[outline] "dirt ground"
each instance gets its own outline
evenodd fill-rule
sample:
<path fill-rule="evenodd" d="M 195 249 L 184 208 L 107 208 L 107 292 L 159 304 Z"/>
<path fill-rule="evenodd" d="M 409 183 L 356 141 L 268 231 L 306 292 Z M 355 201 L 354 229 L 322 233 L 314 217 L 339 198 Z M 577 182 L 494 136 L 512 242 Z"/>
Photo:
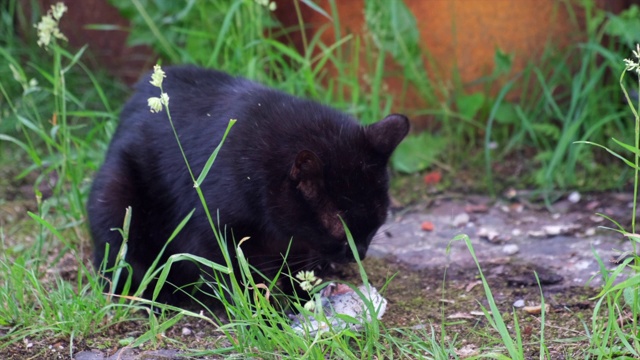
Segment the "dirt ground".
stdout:
<path fill-rule="evenodd" d="M 456 235 L 467 234 L 498 305 L 508 322 L 515 310 L 525 342 L 533 343 L 539 337 L 540 317 L 526 309 L 540 304 L 541 289 L 546 302 L 551 308 L 545 323 L 545 338 L 554 340 L 569 339 L 573 341 L 551 342 L 549 351 L 553 358 L 561 359 L 581 356 L 585 339 L 583 319 L 588 319 L 593 311 L 594 297 L 601 282 L 595 252 L 609 268 L 622 252 L 631 250 L 630 241 L 616 232 L 599 228 L 616 226 L 595 213 L 601 213 L 627 226 L 630 222 L 632 196 L 628 194 L 570 194 L 553 203 L 552 212 L 529 193 L 512 191 L 496 200 L 488 197 L 453 194 L 438 194 L 404 207 L 398 207 L 372 243 L 365 265 L 374 286 L 385 289 L 383 294 L 389 302 L 383 321 L 386 327 L 431 328 L 458 344 L 461 358 L 500 343 L 498 336 L 491 328 L 481 310 L 488 305 L 471 252 L 463 241 L 451 242 Z M 119 340 L 137 336 L 135 323 L 113 327 L 106 333 L 76 342 L 74 358 L 79 360 L 175 358 L 178 352 L 172 348 L 130 349 L 122 346 Z M 34 339 L 31 344 L 20 343 L 9 348 L 5 358 L 68 358 L 69 339 Z M 198 347 L 207 346 L 218 337 L 207 329 L 208 325 L 191 319 L 175 326 L 166 334 L 188 346 Z M 34 204 L 23 192 L 17 191 L 0 202 L 1 223 L 11 235 L 11 223 L 26 221 L 25 210 L 33 208 Z M 344 271 L 346 278 L 357 279 L 356 271 L 352 268 Z M 530 357 L 539 357 L 535 343 L 527 350 Z M 68 263 L 57 266 L 68 272 Z M 534 273 L 538 273 L 540 288 Z"/>
<path fill-rule="evenodd" d="M 582 195 L 574 193 L 552 204 L 551 212 L 541 204 L 530 201 L 525 193 L 519 194 L 513 190 L 510 200 L 495 200 L 481 196 L 441 195 L 425 203 L 405 208 L 395 214 L 383 228 L 371 245 L 369 256 L 380 258 L 392 258 L 411 269 L 420 270 L 450 268 L 460 270 L 472 270 L 476 268 L 469 250 L 463 241 L 451 241 L 455 236 L 463 234 L 468 235 L 479 262 L 487 264 L 501 264 L 500 268 L 493 270 L 494 275 L 501 275 L 510 282 L 529 286 L 531 281 L 518 277 L 534 275 L 517 275 L 513 267 L 538 271 L 542 284 L 559 289 L 588 284 L 593 287 L 601 285 L 601 278 L 596 275 L 599 269 L 594 252 L 607 263 L 620 256 L 623 252 L 632 250 L 630 241 L 617 232 L 603 228 L 616 228 L 615 224 L 598 214 L 603 214 L 629 229 L 632 200 L 632 195 L 622 193 L 592 194 Z"/>

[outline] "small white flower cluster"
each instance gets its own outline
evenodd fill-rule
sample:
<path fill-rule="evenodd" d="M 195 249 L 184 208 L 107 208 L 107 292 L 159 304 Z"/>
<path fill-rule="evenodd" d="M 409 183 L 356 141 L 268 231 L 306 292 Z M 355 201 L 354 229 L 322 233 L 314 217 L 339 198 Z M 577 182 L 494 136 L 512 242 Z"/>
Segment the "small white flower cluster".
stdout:
<path fill-rule="evenodd" d="M 38 39 L 37 44 L 42 47 L 48 47 L 51 41 L 52 37 L 55 38 L 67 41 L 68 40 L 64 34 L 59 29 L 59 21 L 63 15 L 68 9 L 64 3 L 59 2 L 54 5 L 52 5 L 50 10 L 44 15 L 39 23 L 33 26 L 37 29 L 38 35 Z"/>
<path fill-rule="evenodd" d="M 276 2 L 275 1 L 263 0 L 254 0 L 256 4 L 263 6 L 267 8 L 271 11 L 275 11 L 277 8 Z"/>
<path fill-rule="evenodd" d="M 163 110 L 163 106 L 168 106 L 169 101 L 169 97 L 162 89 L 162 84 L 163 80 L 166 76 L 164 71 L 161 69 L 160 65 L 155 65 L 154 70 L 152 74 L 150 83 L 155 87 L 160 88 L 161 92 L 160 97 L 150 97 L 148 100 L 148 105 L 152 113 L 157 113 Z"/>
<path fill-rule="evenodd" d="M 640 75 L 640 44 L 637 44 L 636 48 L 633 52 L 634 57 L 638 60 L 634 61 L 630 59 L 624 59 L 625 66 L 626 66 L 625 70 L 628 71 L 634 71 L 638 74 Z"/>
<path fill-rule="evenodd" d="M 18 70 L 13 64 L 9 64 L 9 67 L 13 75 L 13 78 L 22 85 L 24 94 L 26 94 L 34 90 L 38 89 L 38 81 L 34 78 L 27 80 L 25 74 Z"/>
<path fill-rule="evenodd" d="M 312 290 L 314 287 L 322 282 L 322 279 L 316 277 L 313 271 L 301 271 L 296 274 L 296 278 L 301 281 L 300 286 L 303 290 L 308 292 Z"/>

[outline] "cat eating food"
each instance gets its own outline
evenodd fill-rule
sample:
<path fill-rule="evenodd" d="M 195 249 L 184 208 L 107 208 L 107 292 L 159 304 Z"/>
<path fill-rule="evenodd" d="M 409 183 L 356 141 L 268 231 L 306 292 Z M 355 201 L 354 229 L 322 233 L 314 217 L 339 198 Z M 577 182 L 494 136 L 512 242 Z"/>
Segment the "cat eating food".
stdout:
<path fill-rule="evenodd" d="M 250 237 L 240 246 L 249 263 L 267 277 L 273 277 L 286 261 L 285 269 L 293 274 L 303 270 L 313 270 L 320 275 L 329 264 L 352 262 L 354 258 L 348 244 L 342 220 L 352 234 L 359 256 L 363 258 L 374 235 L 386 218 L 389 204 L 387 163 L 393 151 L 409 131 L 409 121 L 404 115 L 392 114 L 371 125 L 363 126 L 350 116 L 312 101 L 295 97 L 248 80 L 217 71 L 188 66 L 167 67 L 162 89 L 170 96 L 170 113 L 185 154 L 197 178 L 222 138 L 230 119 L 237 119 L 201 187 L 208 207 L 227 240 L 232 258 L 238 240 Z M 165 112 L 151 113 L 146 100 L 158 95 L 160 90 L 149 83 L 150 76 L 146 74 L 136 87 L 136 91 L 125 106 L 102 166 L 95 178 L 87 205 L 96 269 L 104 269 L 105 278 L 111 278 L 122 242 L 122 234 L 111 229 L 122 227 L 127 207 L 132 208 L 125 261 L 131 266 L 122 273 L 132 277 L 132 289 L 136 289 L 178 224 L 195 208 L 193 215 L 160 257 L 160 265 L 172 254 L 189 253 L 224 264 L 223 256 L 194 187 Z M 206 271 L 187 260 L 173 264 L 165 285 L 156 300 L 175 304 L 180 298 L 178 287 L 197 282 Z M 150 299 L 153 291 L 152 287 L 142 295 Z M 121 280 L 117 292 L 123 292 Z"/>

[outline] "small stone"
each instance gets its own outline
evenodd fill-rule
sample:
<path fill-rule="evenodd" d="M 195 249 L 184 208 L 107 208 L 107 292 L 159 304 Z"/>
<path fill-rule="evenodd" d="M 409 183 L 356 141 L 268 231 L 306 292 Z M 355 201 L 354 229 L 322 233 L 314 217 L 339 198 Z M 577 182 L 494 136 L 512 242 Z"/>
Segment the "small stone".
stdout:
<path fill-rule="evenodd" d="M 182 335 L 184 336 L 188 336 L 192 334 L 192 330 L 187 327 L 183 327 L 181 331 Z"/>
<path fill-rule="evenodd" d="M 84 351 L 74 354 L 74 359 L 77 360 L 104 360 L 105 356 L 100 352 L 96 350 L 91 350 L 93 351 Z"/>
<path fill-rule="evenodd" d="M 491 242 L 494 242 L 498 240 L 499 234 L 496 230 L 484 227 L 482 227 L 478 230 L 477 234 L 480 238 L 484 238 Z"/>
<path fill-rule="evenodd" d="M 519 252 L 519 248 L 518 245 L 514 244 L 508 244 L 504 246 L 502 250 L 505 254 L 509 255 L 513 255 Z"/>
<path fill-rule="evenodd" d="M 553 218 L 551 219 L 558 220 L 561 216 L 561 214 L 559 213 L 553 213 L 551 217 Z"/>
<path fill-rule="evenodd" d="M 585 236 L 594 236 L 596 233 L 596 228 L 590 227 L 592 228 L 587 228 L 584 233 Z"/>
<path fill-rule="evenodd" d="M 512 231 L 512 236 L 514 237 L 518 237 L 522 235 L 522 231 L 520 229 L 516 228 L 515 227 Z"/>
<path fill-rule="evenodd" d="M 593 215 L 588 218 L 593 222 L 598 223 L 599 223 L 604 221 L 604 217 L 597 215 Z"/>
<path fill-rule="evenodd" d="M 577 270 L 584 270 L 588 269 L 591 264 L 591 261 L 587 260 L 581 260 L 583 261 L 578 261 L 578 262 L 574 264 L 573 268 Z"/>
<path fill-rule="evenodd" d="M 138 357 L 139 360 L 172 360 L 178 358 L 178 350 L 164 350 L 158 350 L 146 351 L 140 354 Z"/>
<path fill-rule="evenodd" d="M 592 211 L 596 209 L 600 204 L 600 202 L 598 201 L 590 201 L 590 202 L 586 204 L 585 208 L 590 211 Z"/>
<path fill-rule="evenodd" d="M 578 203 L 580 201 L 581 197 L 580 193 L 576 191 L 570 193 L 567 199 L 568 199 L 568 201 L 574 204 Z"/>
<path fill-rule="evenodd" d="M 470 218 L 468 214 L 464 212 L 463 212 L 454 217 L 452 224 L 455 227 L 459 227 L 467 224 L 470 220 Z"/>
<path fill-rule="evenodd" d="M 517 195 L 517 191 L 513 188 L 509 188 L 506 192 L 505 190 L 504 196 L 508 199 L 514 199 Z"/>
<path fill-rule="evenodd" d="M 520 300 L 516 300 L 513 304 L 514 307 L 519 308 L 524 307 L 525 305 L 525 301 L 522 299 L 518 299 Z"/>
<path fill-rule="evenodd" d="M 543 230 L 546 235 L 552 236 L 559 235 L 562 231 L 562 226 L 556 225 L 548 225 L 543 227 Z"/>
<path fill-rule="evenodd" d="M 530 230 L 532 231 L 528 231 L 528 236 L 536 238 L 546 237 L 547 235 L 544 231 L 540 230 Z"/>
<path fill-rule="evenodd" d="M 548 236 L 554 236 L 568 234 L 574 232 L 580 227 L 576 224 L 566 224 L 564 225 L 549 225 L 543 226 L 542 231 Z"/>
<path fill-rule="evenodd" d="M 535 315 L 539 314 L 542 312 L 542 308 L 541 305 L 538 305 L 534 306 L 527 306 L 523 307 L 523 310 L 530 314 Z"/>

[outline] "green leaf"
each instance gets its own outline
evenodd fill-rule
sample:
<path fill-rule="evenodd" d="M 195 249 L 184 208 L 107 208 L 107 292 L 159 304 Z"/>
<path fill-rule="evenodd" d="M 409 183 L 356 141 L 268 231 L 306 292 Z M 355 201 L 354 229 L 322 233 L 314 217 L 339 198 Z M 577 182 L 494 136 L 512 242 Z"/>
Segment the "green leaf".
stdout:
<path fill-rule="evenodd" d="M 312 9 L 316 12 L 326 17 L 328 20 L 333 21 L 331 17 L 326 11 L 316 4 L 311 0 L 301 0 L 302 4 L 303 3 Z"/>
<path fill-rule="evenodd" d="M 217 156 L 217 155 L 223 144 L 232 126 L 234 125 L 236 121 L 235 119 L 231 119 L 225 132 L 222 139 L 207 161 L 201 173 L 196 181 L 196 186 L 199 187 L 202 183 L 206 177 Z"/>
<path fill-rule="evenodd" d="M 409 135 L 398 147 L 395 151 L 391 159 L 392 166 L 395 170 L 406 173 L 414 173 L 425 169 L 429 167 L 437 157 L 445 149 L 445 143 L 444 139 L 436 137 L 426 132 L 416 135 Z"/>
<path fill-rule="evenodd" d="M 619 39 L 629 47 L 633 48 L 636 43 L 640 42 L 640 8 L 635 3 L 627 9 L 616 15 L 610 14 L 609 16 L 609 20 L 604 28 L 604 32 L 608 35 Z"/>
<path fill-rule="evenodd" d="M 368 30 L 371 33 L 376 44 L 381 50 L 388 51 L 396 60 L 404 54 L 403 46 L 414 49 L 418 49 L 420 42 L 419 40 L 420 36 L 415 18 L 412 13 L 403 1 L 373 0 L 365 0 L 365 18 Z"/>
<path fill-rule="evenodd" d="M 498 123 L 505 124 L 510 124 L 515 123 L 519 119 L 516 109 L 516 105 L 512 103 L 508 102 L 501 102 L 498 106 L 495 113 L 495 118 Z"/>
<path fill-rule="evenodd" d="M 631 167 L 635 169 L 640 170 L 640 167 L 638 167 L 632 162 L 620 155 L 616 152 L 602 145 L 595 143 L 587 141 L 578 141 L 574 143 L 580 143 L 587 144 L 599 147 L 605 150 L 614 156 L 618 158 L 624 162 L 626 164 Z"/>
<path fill-rule="evenodd" d="M 506 53 L 501 51 L 501 49 L 497 48 L 494 54 L 494 63 L 495 65 L 494 74 L 497 75 L 508 73 L 511 71 L 513 59 L 513 54 Z"/>
<path fill-rule="evenodd" d="M 639 303 L 637 303 L 640 296 L 637 289 L 635 288 L 629 287 L 623 289 L 623 295 L 625 303 L 631 308 L 640 305 Z M 635 302 L 634 300 L 635 297 Z"/>
<path fill-rule="evenodd" d="M 468 95 L 461 95 L 456 98 L 456 103 L 458 112 L 466 118 L 470 119 L 474 119 L 485 102 L 486 98 L 483 93 L 475 93 Z"/>
<path fill-rule="evenodd" d="M 637 156 L 640 156 L 640 149 L 636 148 L 635 146 L 629 145 L 618 140 L 614 138 L 612 138 L 613 141 L 620 146 L 629 151 Z"/>

